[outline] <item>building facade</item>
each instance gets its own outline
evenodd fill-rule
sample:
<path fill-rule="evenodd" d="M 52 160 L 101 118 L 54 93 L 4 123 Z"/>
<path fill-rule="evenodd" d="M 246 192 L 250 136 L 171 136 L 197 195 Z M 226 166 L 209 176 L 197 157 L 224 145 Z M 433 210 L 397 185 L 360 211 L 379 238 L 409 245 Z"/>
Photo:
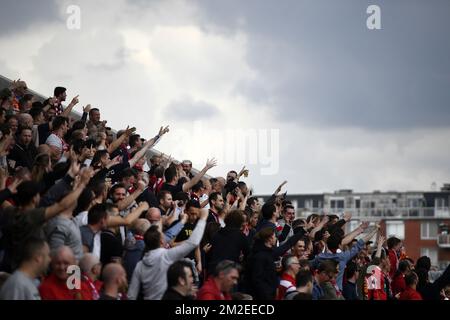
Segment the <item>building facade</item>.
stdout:
<path fill-rule="evenodd" d="M 386 192 L 376 191 L 369 193 L 357 193 L 350 190 L 340 190 L 333 193 L 288 195 L 286 199 L 291 201 L 296 210 L 297 218 L 305 218 L 312 213 L 323 214 L 336 214 L 340 216 L 345 212 L 352 212 L 352 219 L 346 226 L 346 232 L 354 229 L 363 221 L 368 221 L 372 224 L 380 223 L 383 234 L 387 236 L 395 236 L 403 240 L 405 247 L 408 256 L 415 260 L 423 255 L 429 256 L 434 266 L 442 268 L 450 263 L 450 237 L 449 233 L 450 221 L 450 185 L 446 185 L 439 191 L 430 192 L 420 191 L 399 192 L 393 191 Z M 269 196 L 261 196 L 260 200 L 264 201 Z"/>

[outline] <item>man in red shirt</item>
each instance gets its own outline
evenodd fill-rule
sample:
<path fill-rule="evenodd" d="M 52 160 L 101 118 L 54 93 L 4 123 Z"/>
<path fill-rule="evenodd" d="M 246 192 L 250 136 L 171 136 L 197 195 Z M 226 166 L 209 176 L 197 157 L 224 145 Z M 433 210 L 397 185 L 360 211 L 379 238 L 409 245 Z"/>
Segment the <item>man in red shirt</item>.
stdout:
<path fill-rule="evenodd" d="M 400 295 L 400 299 L 398 300 L 423 300 L 419 292 L 416 291 L 416 287 L 418 282 L 418 277 L 416 273 L 414 272 L 410 272 L 405 276 L 405 280 L 406 288 Z"/>
<path fill-rule="evenodd" d="M 101 273 L 102 265 L 98 257 L 91 253 L 85 253 L 79 263 L 81 271 L 81 292 L 84 300 L 98 300 L 100 296 L 101 289 L 103 284 L 99 279 Z"/>
<path fill-rule="evenodd" d="M 50 275 L 46 277 L 40 286 L 39 290 L 42 300 L 81 300 L 82 296 L 80 290 L 75 287 L 76 283 L 71 281 L 67 281 L 70 275 L 67 271 L 69 266 L 76 265 L 76 260 L 74 255 L 72 249 L 66 246 L 60 246 L 52 256 L 51 267 L 51 271 Z"/>
<path fill-rule="evenodd" d="M 233 288 L 237 284 L 239 277 L 240 266 L 234 262 L 229 260 L 224 260 L 217 264 L 215 271 L 211 277 L 205 282 L 198 292 L 197 297 L 198 300 L 231 300 L 231 296 L 230 293 Z"/>
<path fill-rule="evenodd" d="M 284 272 L 283 273 L 280 280 L 280 283 L 277 290 L 277 300 L 283 300 L 285 297 L 287 291 L 292 291 L 296 290 L 296 276 L 300 269 L 299 261 L 297 257 L 293 255 L 288 255 L 283 257 L 282 264 Z"/>

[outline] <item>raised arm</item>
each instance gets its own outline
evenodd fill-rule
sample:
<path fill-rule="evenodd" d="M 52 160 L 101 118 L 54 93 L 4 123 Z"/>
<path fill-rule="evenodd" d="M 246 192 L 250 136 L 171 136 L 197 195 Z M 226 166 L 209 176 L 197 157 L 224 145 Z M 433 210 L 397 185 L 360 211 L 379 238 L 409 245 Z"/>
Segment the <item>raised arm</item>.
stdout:
<path fill-rule="evenodd" d="M 379 231 L 380 227 L 381 226 L 377 225 L 376 228 L 363 237 L 362 240 L 366 243 L 368 241 Z"/>
<path fill-rule="evenodd" d="M 48 220 L 52 218 L 64 210 L 75 204 L 83 190 L 88 185 L 89 181 L 93 174 L 93 170 L 89 167 L 90 168 L 83 168 L 80 172 L 80 176 L 79 180 L 75 182 L 74 190 L 61 200 L 61 201 L 50 206 L 45 209 L 45 219 Z"/>
<path fill-rule="evenodd" d="M 279 194 L 281 191 L 282 187 L 286 184 L 287 184 L 287 181 L 284 181 L 284 182 L 280 184 L 277 188 L 274 193 L 275 196 Z"/>
<path fill-rule="evenodd" d="M 217 164 L 217 160 L 213 158 L 213 159 L 210 160 L 208 159 L 206 164 L 204 168 L 198 173 L 189 181 L 183 184 L 182 188 L 183 192 L 188 192 L 193 186 L 197 184 L 206 173 L 208 170 L 216 166 Z"/>
<path fill-rule="evenodd" d="M 309 234 L 310 239 L 314 240 L 313 239 L 315 238 L 315 234 L 319 231 L 328 223 L 329 219 L 329 217 L 328 216 L 324 216 L 323 218 L 316 227 L 313 228 Z M 311 220 L 312 224 L 313 223 L 315 222 Z"/>
<path fill-rule="evenodd" d="M 139 181 L 138 183 L 138 187 L 134 192 L 124 199 L 118 202 L 117 204 L 119 211 L 126 209 L 129 206 L 141 195 L 145 188 L 146 187 L 144 182 L 143 181 Z"/>
<path fill-rule="evenodd" d="M 161 127 L 159 133 L 154 137 L 147 141 L 143 146 L 135 155 L 130 161 L 129 159 L 130 167 L 133 167 L 145 154 L 156 142 L 158 140 L 165 134 L 170 131 L 167 125 L 165 128 Z"/>
<path fill-rule="evenodd" d="M 135 128 L 129 128 L 129 126 L 128 125 L 124 133 L 118 138 L 113 141 L 109 146 L 107 151 L 110 154 L 120 147 L 120 145 L 137 129 Z"/>
<path fill-rule="evenodd" d="M 249 170 L 244 167 L 246 166 L 244 166 L 239 173 L 237 177 L 238 182 L 240 178 L 240 177 L 244 175 L 246 177 L 248 176 Z"/>
<path fill-rule="evenodd" d="M 200 209 L 200 218 L 190 237 L 180 245 L 172 248 L 166 251 L 167 254 L 166 257 L 168 260 L 174 262 L 182 258 L 199 245 L 204 233 L 206 222 L 208 215 L 208 209 Z"/>
<path fill-rule="evenodd" d="M 381 253 L 383 244 L 385 240 L 385 237 L 381 235 L 380 234 L 377 240 L 377 249 L 375 257 L 379 259 L 380 257 L 381 259 Z M 368 241 L 367 239 L 366 243 Z"/>
<path fill-rule="evenodd" d="M 369 224 L 368 222 L 362 222 L 360 226 L 351 232 L 346 235 L 345 236 L 342 240 L 341 244 L 344 246 L 352 242 L 352 240 L 362 233 L 368 228 Z"/>
<path fill-rule="evenodd" d="M 79 100 L 78 101 L 79 94 L 72 99 L 70 103 L 65 109 L 60 116 L 69 117 L 72 110 L 75 105 L 78 104 Z"/>
<path fill-rule="evenodd" d="M 132 211 L 125 217 L 117 216 L 113 216 L 109 217 L 107 222 L 108 228 L 110 228 L 120 226 L 130 226 L 134 221 L 138 219 L 143 212 L 149 209 L 149 207 L 148 203 L 144 201 L 144 202 L 139 203 L 139 206 Z"/>

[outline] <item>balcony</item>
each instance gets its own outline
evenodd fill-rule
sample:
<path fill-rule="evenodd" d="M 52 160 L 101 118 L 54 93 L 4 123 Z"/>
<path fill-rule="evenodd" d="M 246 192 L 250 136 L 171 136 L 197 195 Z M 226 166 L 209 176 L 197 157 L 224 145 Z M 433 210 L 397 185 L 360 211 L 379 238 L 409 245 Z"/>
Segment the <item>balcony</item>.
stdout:
<path fill-rule="evenodd" d="M 423 218 L 432 219 L 434 218 L 439 219 L 450 219 L 450 211 L 448 207 L 441 207 L 437 208 L 433 207 L 393 207 L 389 208 L 361 208 L 357 209 L 353 208 L 299 208 L 297 211 L 297 217 L 305 217 L 313 213 L 320 214 L 340 214 L 344 212 L 350 212 L 354 218 L 367 218 L 371 219 L 375 218 L 384 220 L 389 219 L 419 219 Z"/>
<path fill-rule="evenodd" d="M 450 248 L 450 235 L 448 234 L 439 234 L 438 237 L 437 242 L 439 247 L 442 248 Z"/>

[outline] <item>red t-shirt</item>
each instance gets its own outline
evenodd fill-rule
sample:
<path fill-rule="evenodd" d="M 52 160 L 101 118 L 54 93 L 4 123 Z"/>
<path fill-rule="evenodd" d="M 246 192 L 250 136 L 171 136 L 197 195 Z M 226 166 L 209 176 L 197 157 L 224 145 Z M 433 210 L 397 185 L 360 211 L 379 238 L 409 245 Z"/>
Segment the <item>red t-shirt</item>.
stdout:
<path fill-rule="evenodd" d="M 394 278 L 391 285 L 394 296 L 395 295 L 399 293 L 402 293 L 406 288 L 406 286 L 403 273 Z"/>
<path fill-rule="evenodd" d="M 100 280 L 93 281 L 87 276 L 86 275 L 82 275 L 81 286 L 81 292 L 83 300 L 98 300 L 101 290 L 103 284 Z"/>
<path fill-rule="evenodd" d="M 401 294 L 399 300 L 423 300 L 419 292 L 418 292 L 414 289 L 410 287 L 407 287 Z"/>
<path fill-rule="evenodd" d="M 50 274 L 41 284 L 39 288 L 39 292 L 42 300 L 84 300 L 80 289 L 69 289 L 66 283 L 66 281 L 62 281 L 55 276 L 54 274 Z"/>
<path fill-rule="evenodd" d="M 224 293 L 219 290 L 214 280 L 214 277 L 210 277 L 199 290 L 197 294 L 197 300 L 231 300 L 231 296 L 227 293 Z"/>
<path fill-rule="evenodd" d="M 284 300 L 285 295 L 287 290 L 292 287 L 296 290 L 296 282 L 295 278 L 290 275 L 286 273 L 284 273 L 281 277 L 279 287 L 278 285 L 276 301 L 277 300 Z"/>

